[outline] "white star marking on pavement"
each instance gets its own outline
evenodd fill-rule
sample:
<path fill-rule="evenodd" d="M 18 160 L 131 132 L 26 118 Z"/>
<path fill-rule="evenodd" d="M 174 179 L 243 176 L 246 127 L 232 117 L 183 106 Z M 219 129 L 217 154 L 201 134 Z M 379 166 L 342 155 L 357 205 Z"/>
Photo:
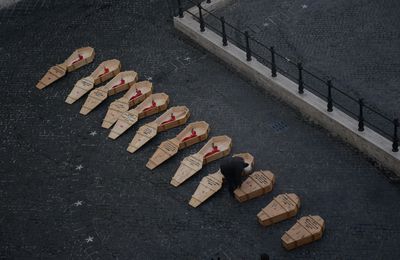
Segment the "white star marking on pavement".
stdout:
<path fill-rule="evenodd" d="M 94 242 L 93 241 L 94 238 L 91 236 L 89 236 L 89 237 L 85 239 L 86 243 Z"/>

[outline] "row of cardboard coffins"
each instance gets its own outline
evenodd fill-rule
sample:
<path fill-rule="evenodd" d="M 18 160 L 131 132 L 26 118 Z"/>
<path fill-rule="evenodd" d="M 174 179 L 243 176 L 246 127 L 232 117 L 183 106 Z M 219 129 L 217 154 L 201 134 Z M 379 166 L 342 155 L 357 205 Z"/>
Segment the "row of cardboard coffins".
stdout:
<path fill-rule="evenodd" d="M 148 81 L 137 82 L 138 74 L 134 71 L 120 72 L 121 64 L 117 59 L 102 62 L 89 76 L 78 81 L 66 99 L 66 103 L 72 104 L 91 90 L 79 113 L 86 115 L 99 105 L 108 97 L 123 91 L 128 90 L 123 97 L 111 103 L 103 122 L 102 127 L 109 128 L 114 125 L 108 137 L 115 139 L 136 123 L 140 119 L 158 113 L 167 109 L 169 102 L 169 96 L 164 93 L 153 93 L 152 83 Z M 171 185 L 177 187 L 202 169 L 203 165 L 226 156 L 230 153 L 232 142 L 228 136 L 217 136 L 211 138 L 198 152 L 185 158 L 172 178 Z M 162 142 L 145 166 L 152 170 L 173 156 L 181 149 L 206 140 L 209 133 L 209 126 L 204 120 L 188 124 L 175 138 Z M 190 116 L 189 109 L 183 106 L 177 106 L 169 109 L 155 120 L 140 127 L 129 145 L 127 150 L 132 153 L 137 150 L 160 132 L 185 124 Z M 288 231 L 282 237 L 283 246 L 288 250 L 321 238 L 324 227 L 324 220 L 318 216 L 308 216 L 302 218 Z M 300 206 L 300 200 L 296 194 L 280 194 L 257 215 L 259 221 L 264 227 L 295 216 Z M 69 72 L 77 69 L 93 61 L 95 53 L 92 47 L 85 47 L 77 50 L 63 63 L 52 67 L 38 83 L 36 88 L 43 89 Z M 235 197 L 240 203 L 260 196 L 271 191 L 275 181 L 275 175 L 269 171 L 256 171 L 248 177 L 240 187 L 234 191 Z M 224 176 L 219 171 L 203 178 L 188 204 L 196 208 L 222 188 Z M 248 153 L 233 155 L 241 157 L 250 165 L 254 165 L 254 157 Z M 94 86 L 104 82 L 111 79 L 106 85 L 92 90 Z"/>
<path fill-rule="evenodd" d="M 123 97 L 111 103 L 106 116 L 103 121 L 102 127 L 109 128 L 115 124 L 109 135 L 110 138 L 115 139 L 136 123 L 140 119 L 161 112 L 167 109 L 169 102 L 169 96 L 164 93 L 157 93 L 153 94 L 153 87 L 151 82 L 147 81 L 137 82 L 138 78 L 138 74 L 134 71 L 128 71 L 120 72 L 121 64 L 119 60 L 113 59 L 102 62 L 90 75 L 79 80 L 75 85 L 65 101 L 66 103 L 71 104 L 90 92 L 80 111 L 81 114 L 86 115 L 98 106 L 110 96 L 127 90 Z M 157 133 L 186 123 L 189 116 L 189 111 L 185 106 L 170 107 L 170 109 L 154 121 L 141 128 L 138 133 L 142 133 L 147 138 L 136 138 L 133 143 L 129 146 L 128 151 L 133 152 L 146 142 L 153 138 Z M 77 50 L 67 59 L 61 64 L 51 67 L 46 74 L 38 83 L 35 87 L 42 89 L 48 86 L 65 75 L 67 71 L 73 71 L 93 61 L 94 57 L 94 50 L 90 47 L 85 47 Z M 108 83 L 103 86 L 93 89 L 95 85 L 102 83 L 110 79 L 112 78 Z"/>
<path fill-rule="evenodd" d="M 166 93 L 153 93 L 152 83 L 148 81 L 137 82 L 138 74 L 133 71 L 120 72 L 121 65 L 118 60 L 113 59 L 101 63 L 89 76 L 79 80 L 66 99 L 67 103 L 72 104 L 91 90 L 79 113 L 86 115 L 108 97 L 122 91 L 128 90 L 123 97 L 111 103 L 102 124 L 103 128 L 110 128 L 114 125 L 109 135 L 110 139 L 115 139 L 122 134 L 140 119 L 168 109 L 169 97 Z M 186 158 L 171 181 L 174 186 L 178 186 L 201 169 L 203 165 L 228 155 L 231 149 L 231 139 L 226 136 L 218 136 L 210 139 L 199 152 Z M 162 143 L 146 165 L 149 169 L 153 169 L 170 158 L 180 150 L 207 139 L 209 132 L 209 126 L 204 120 L 190 124 L 174 138 Z M 157 133 L 185 124 L 190 116 L 189 109 L 184 106 L 177 106 L 169 109 L 155 120 L 140 127 L 127 148 L 129 152 L 133 153 L 150 140 L 155 137 Z M 90 47 L 86 47 L 77 50 L 63 63 L 50 68 L 46 75 L 37 84 L 38 89 L 43 89 L 66 74 L 66 71 L 73 71 L 93 61 L 95 51 Z M 93 89 L 94 85 L 104 82 L 114 76 L 109 82 L 103 86 Z"/>

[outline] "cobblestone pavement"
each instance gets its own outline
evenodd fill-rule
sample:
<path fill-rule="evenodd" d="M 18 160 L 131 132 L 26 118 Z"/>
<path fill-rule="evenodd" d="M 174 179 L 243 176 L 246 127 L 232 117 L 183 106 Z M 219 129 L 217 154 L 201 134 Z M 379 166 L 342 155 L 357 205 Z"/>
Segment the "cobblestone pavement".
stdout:
<path fill-rule="evenodd" d="M 274 46 L 277 51 L 294 62 L 301 61 L 306 69 L 324 79 L 332 78 L 334 86 L 344 91 L 357 99 L 364 98 L 368 105 L 389 118 L 400 118 L 399 86 L 400 78 L 400 32 L 397 27 L 400 22 L 400 2 L 395 0 L 376 1 L 368 0 L 344 0 L 334 1 L 324 0 L 320 1 L 308 0 L 233 0 L 231 5 L 215 13 L 216 17 L 224 16 L 226 21 L 243 31 L 247 30 L 256 39 L 268 46 Z M 391 135 L 393 124 L 367 109 L 366 119 Z M 358 104 L 334 90 L 333 99 L 351 112 L 358 114 Z M 327 86 L 304 72 L 304 82 L 326 97 L 327 93 Z M 277 57 L 278 66 L 297 79 L 297 68 Z M 270 60 L 270 53 L 256 43 L 252 43 L 252 50 Z M 244 36 L 234 32 L 228 25 L 227 34 L 244 46 Z M 220 29 L 220 22 L 211 16 L 207 16 L 206 21 Z"/>
<path fill-rule="evenodd" d="M 80 1 L 48 1 L 45 6 L 27 14 L 9 15 L 9 10 L 0 10 L 0 16 L 8 15 L 1 23 L 0 35 L 6 35 L 0 46 L 1 84 L 0 132 L 2 136 L 0 150 L 0 259 L 194 259 L 257 259 L 260 253 L 267 252 L 274 259 L 398 259 L 400 255 L 398 244 L 400 237 L 400 194 L 398 185 L 391 182 L 363 156 L 322 129 L 304 122 L 299 114 L 242 79 L 175 31 L 169 14 L 171 10 L 165 1 Z M 169 182 L 181 159 L 201 148 L 202 144 L 183 150 L 180 154 L 152 172 L 145 168 L 146 161 L 160 142 L 175 135 L 182 127 L 162 133 L 136 154 L 132 155 L 124 151 L 138 126 L 114 141 L 107 139 L 108 132 L 100 127 L 110 99 L 86 117 L 78 114 L 83 100 L 69 106 L 63 102 L 76 80 L 90 73 L 103 59 L 119 58 L 124 69 L 136 69 L 142 79 L 151 78 L 157 91 L 166 91 L 170 96 L 172 105 L 187 105 L 192 112 L 191 121 L 205 120 L 211 124 L 211 135 L 227 134 L 233 138 L 233 153 L 250 152 L 256 157 L 256 169 L 269 169 L 276 174 L 277 182 L 271 194 L 239 205 L 225 190 L 197 209 L 193 209 L 187 204 L 201 177 L 218 169 L 218 162 L 207 165 L 202 172 L 179 188 L 170 187 Z M 280 236 L 295 223 L 294 219 L 273 226 L 267 229 L 260 227 L 255 216 L 273 197 L 284 192 L 295 192 L 301 197 L 302 207 L 298 216 L 318 213 L 326 220 L 326 229 L 323 240 L 287 253 L 280 244 Z M 75 48 L 91 45 L 96 49 L 95 62 L 73 73 L 41 92 L 35 88 L 36 82 L 50 66 L 63 60 Z M 152 121 L 155 116 L 142 121 Z"/>

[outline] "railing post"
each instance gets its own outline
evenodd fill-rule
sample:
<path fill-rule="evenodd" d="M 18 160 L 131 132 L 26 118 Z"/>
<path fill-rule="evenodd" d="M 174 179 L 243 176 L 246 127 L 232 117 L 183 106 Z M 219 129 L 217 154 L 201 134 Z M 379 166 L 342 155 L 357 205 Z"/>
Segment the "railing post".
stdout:
<path fill-rule="evenodd" d="M 327 81 L 328 89 L 328 97 L 327 101 L 328 101 L 327 107 L 327 111 L 330 112 L 334 111 L 333 110 L 333 106 L 332 91 L 332 84 L 331 80 L 329 80 Z"/>
<path fill-rule="evenodd" d="M 360 98 L 359 101 L 359 113 L 358 122 L 359 120 L 358 127 L 358 131 L 364 131 L 364 119 L 363 112 L 364 102 L 362 98 Z"/>
<path fill-rule="evenodd" d="M 271 57 L 271 75 L 272 77 L 276 77 L 277 75 L 277 71 L 275 59 L 275 54 L 274 47 L 272 46 L 270 47 Z"/>
<path fill-rule="evenodd" d="M 299 94 L 303 94 L 304 92 L 304 87 L 302 71 L 303 69 L 302 64 L 300 61 L 298 64 L 297 62 L 298 72 L 298 92 Z"/>
<path fill-rule="evenodd" d="M 181 0 L 177 0 L 178 2 L 178 14 L 180 18 L 183 18 L 183 10 L 181 2 Z"/>
<path fill-rule="evenodd" d="M 227 37 L 225 29 L 225 22 L 224 17 L 220 17 L 220 19 L 222 27 L 222 40 L 223 46 L 227 46 L 228 45 L 227 41 Z"/>
<path fill-rule="evenodd" d="M 399 141 L 398 136 L 397 132 L 398 134 L 399 121 L 398 119 L 394 119 L 393 121 L 394 127 L 393 142 L 392 147 L 392 151 L 394 152 L 398 152 L 399 150 Z"/>
<path fill-rule="evenodd" d="M 200 31 L 203 32 L 205 31 L 204 18 L 203 20 L 202 10 L 201 3 L 198 3 L 199 12 L 200 26 Z"/>
<path fill-rule="evenodd" d="M 249 40 L 249 35 L 248 31 L 245 31 L 246 48 L 246 57 L 247 61 L 251 61 L 252 60 L 251 55 L 250 45 Z"/>

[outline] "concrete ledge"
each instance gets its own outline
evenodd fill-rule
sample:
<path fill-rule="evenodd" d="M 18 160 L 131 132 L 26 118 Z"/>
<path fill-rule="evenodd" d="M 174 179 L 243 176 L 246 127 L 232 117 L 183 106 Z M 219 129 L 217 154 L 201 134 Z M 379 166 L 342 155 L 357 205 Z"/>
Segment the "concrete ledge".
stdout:
<path fill-rule="evenodd" d="M 384 167 L 392 171 L 400 177 L 400 152 L 395 153 L 391 151 L 392 146 L 392 142 L 367 127 L 363 132 L 358 132 L 358 122 L 334 106 L 334 112 L 327 112 L 327 105 L 326 101 L 305 90 L 304 94 L 298 94 L 297 89 L 298 87 L 296 83 L 280 74 L 276 78 L 271 77 L 271 70 L 252 57 L 252 61 L 246 62 L 246 53 L 229 41 L 227 46 L 222 46 L 222 40 L 220 36 L 208 29 L 204 32 L 200 32 L 199 24 L 189 13 L 184 13 L 184 18 L 174 17 L 174 24 L 175 28 L 221 59 L 236 70 L 271 93 L 297 109 L 303 114 L 333 133 L 337 135 L 363 152 L 380 163 Z M 214 10 L 220 8 L 230 2 L 226 0 L 215 1 L 211 4 L 202 3 L 202 6 L 208 10 Z M 198 14 L 198 7 L 191 8 L 191 12 L 196 15 Z"/>

